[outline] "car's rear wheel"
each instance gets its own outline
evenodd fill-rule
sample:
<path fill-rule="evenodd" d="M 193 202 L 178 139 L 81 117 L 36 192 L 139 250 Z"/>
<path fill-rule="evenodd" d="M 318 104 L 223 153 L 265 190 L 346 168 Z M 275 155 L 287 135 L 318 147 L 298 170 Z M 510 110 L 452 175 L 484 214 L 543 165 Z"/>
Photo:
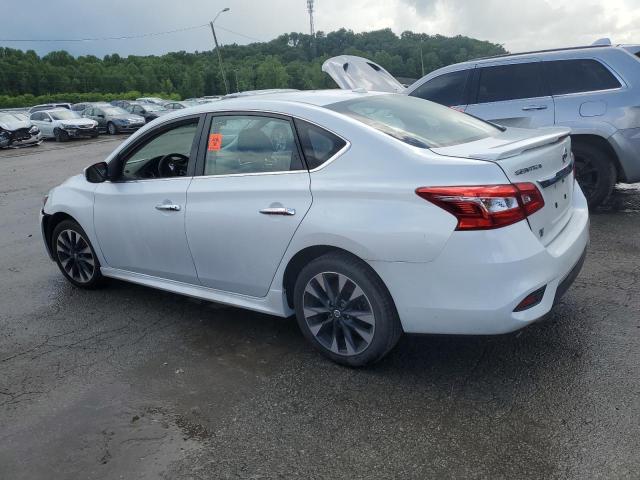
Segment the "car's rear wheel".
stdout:
<path fill-rule="evenodd" d="M 114 123 L 113 122 L 109 122 L 107 125 L 107 131 L 110 135 L 114 135 L 117 134 L 117 129 Z"/>
<path fill-rule="evenodd" d="M 66 220 L 55 226 L 51 239 L 52 251 L 57 264 L 66 279 L 74 285 L 78 287 L 90 289 L 98 286 L 103 278 L 100 271 L 100 265 L 94 250 L 85 232 L 75 221 Z"/>
<path fill-rule="evenodd" d="M 394 347 L 403 331 L 392 299 L 384 284 L 374 271 L 364 262 L 347 254 L 339 253 L 329 253 L 310 262 L 299 274 L 294 288 L 294 302 L 297 320 L 304 335 L 323 355 L 340 364 L 355 367 L 367 365 L 378 361 Z"/>
<path fill-rule="evenodd" d="M 594 208 L 604 202 L 610 195 L 616 182 L 616 169 L 613 161 L 607 153 L 597 146 L 579 142 L 575 142 L 572 148 L 576 164 L 576 178 L 586 197 L 589 207 Z"/>

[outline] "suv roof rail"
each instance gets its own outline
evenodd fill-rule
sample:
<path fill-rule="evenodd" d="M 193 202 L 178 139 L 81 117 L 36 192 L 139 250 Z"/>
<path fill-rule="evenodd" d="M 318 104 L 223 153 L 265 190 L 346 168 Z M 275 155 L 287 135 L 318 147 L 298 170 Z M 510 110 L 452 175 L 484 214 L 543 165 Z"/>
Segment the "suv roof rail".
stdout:
<path fill-rule="evenodd" d="M 510 57 L 514 56 L 523 55 L 554 52 L 567 51 L 586 49 L 599 48 L 608 47 L 613 46 L 610 44 L 593 44 L 595 45 L 581 46 L 569 47 L 531 51 L 512 53 L 503 54 L 492 56 L 488 56 L 475 58 L 470 61 L 479 60 L 484 60 L 489 59 Z"/>

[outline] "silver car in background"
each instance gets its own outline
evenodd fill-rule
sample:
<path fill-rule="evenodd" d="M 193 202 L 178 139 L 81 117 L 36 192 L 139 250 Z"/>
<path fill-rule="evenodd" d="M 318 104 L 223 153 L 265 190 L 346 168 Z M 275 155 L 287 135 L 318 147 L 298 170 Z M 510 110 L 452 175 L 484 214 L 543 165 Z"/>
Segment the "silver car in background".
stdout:
<path fill-rule="evenodd" d="M 401 93 L 433 101 L 507 127 L 532 128 L 560 126 L 570 127 L 578 180 L 591 206 L 595 206 L 606 200 L 616 182 L 640 182 L 640 45 L 613 46 L 609 44 L 507 55 L 474 60 L 441 68 L 427 75 L 406 89 L 379 65 L 359 57 L 343 56 L 328 59 L 322 69 L 331 75 L 341 88 L 360 88 Z"/>
<path fill-rule="evenodd" d="M 61 142 L 70 140 L 71 138 L 86 137 L 96 138 L 98 134 L 97 122 L 84 118 L 77 112 L 63 108 L 40 111 L 31 114 L 31 120 L 41 131 L 44 138 L 53 138 L 57 141 Z"/>

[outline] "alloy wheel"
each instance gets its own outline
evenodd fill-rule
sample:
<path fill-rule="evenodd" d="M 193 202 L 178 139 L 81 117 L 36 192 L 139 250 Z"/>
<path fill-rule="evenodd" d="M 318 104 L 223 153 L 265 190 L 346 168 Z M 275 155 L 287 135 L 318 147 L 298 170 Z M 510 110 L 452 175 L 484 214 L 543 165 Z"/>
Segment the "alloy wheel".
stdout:
<path fill-rule="evenodd" d="M 58 258 L 62 267 L 69 277 L 79 283 L 87 283 L 94 277 L 96 265 L 94 257 L 88 242 L 81 234 L 74 230 L 66 229 L 59 233 L 56 242 L 56 250 Z"/>
<path fill-rule="evenodd" d="M 351 279 L 345 275 L 334 272 L 323 272 L 310 279 L 304 290 L 303 303 L 305 321 L 311 333 L 323 347 L 338 355 L 350 356 L 362 353 L 372 342 L 375 329 L 375 317 L 369 300 L 360 287 Z"/>
<path fill-rule="evenodd" d="M 575 160 L 576 172 L 576 179 L 578 182 L 586 197 L 589 198 L 596 191 L 598 182 L 599 173 L 598 171 L 589 158 L 576 156 Z"/>

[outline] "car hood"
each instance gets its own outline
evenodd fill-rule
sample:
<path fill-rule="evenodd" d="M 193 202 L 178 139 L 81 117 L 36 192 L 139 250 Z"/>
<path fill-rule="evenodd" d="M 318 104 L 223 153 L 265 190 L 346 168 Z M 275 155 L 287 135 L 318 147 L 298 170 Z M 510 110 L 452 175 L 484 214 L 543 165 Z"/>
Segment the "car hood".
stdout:
<path fill-rule="evenodd" d="M 93 120 L 86 118 L 76 118 L 74 119 L 59 120 L 56 122 L 62 124 L 75 125 L 94 125 L 96 122 Z"/>
<path fill-rule="evenodd" d="M 377 91 L 395 93 L 404 93 L 406 88 L 387 71 L 379 65 L 365 58 L 348 55 L 340 55 L 329 59 L 324 62 L 322 66 L 322 70 L 329 75 L 338 85 L 342 89 L 350 90 L 362 88 L 371 91 Z"/>
<path fill-rule="evenodd" d="M 7 122 L 0 122 L 0 128 L 1 128 L 8 131 L 13 131 L 24 128 L 29 128 L 33 125 L 32 124 L 29 120 L 22 121 L 16 120 L 17 121 Z"/>

